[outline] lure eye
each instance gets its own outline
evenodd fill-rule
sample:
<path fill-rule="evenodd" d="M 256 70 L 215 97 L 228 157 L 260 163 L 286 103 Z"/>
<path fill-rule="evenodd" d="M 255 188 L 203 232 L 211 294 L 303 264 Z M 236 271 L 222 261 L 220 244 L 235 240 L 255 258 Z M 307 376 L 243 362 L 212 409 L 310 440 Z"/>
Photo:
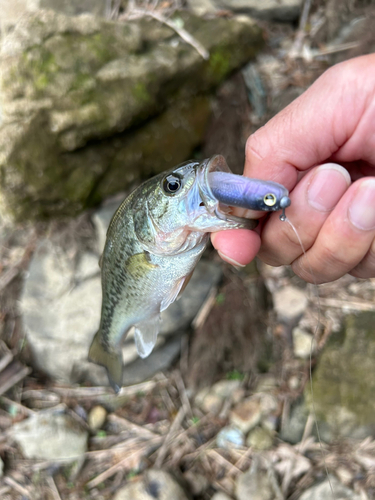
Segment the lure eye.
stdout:
<path fill-rule="evenodd" d="M 179 191 L 182 185 L 181 179 L 172 174 L 164 178 L 163 183 L 162 182 L 163 189 L 166 194 L 173 195 Z"/>
<path fill-rule="evenodd" d="M 271 193 L 269 193 L 264 196 L 263 200 L 265 204 L 266 205 L 270 207 L 274 206 L 275 205 L 277 200 L 275 195 Z"/>

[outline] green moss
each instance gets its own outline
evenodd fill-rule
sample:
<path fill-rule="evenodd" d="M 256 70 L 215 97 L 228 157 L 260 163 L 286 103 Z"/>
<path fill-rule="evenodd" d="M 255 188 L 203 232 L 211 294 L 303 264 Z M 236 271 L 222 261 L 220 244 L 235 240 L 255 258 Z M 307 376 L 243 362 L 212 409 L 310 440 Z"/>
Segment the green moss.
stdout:
<path fill-rule="evenodd" d="M 375 406 L 375 366 L 373 361 L 375 357 L 375 333 L 374 329 L 375 317 L 374 312 L 348 316 L 341 331 L 333 334 L 329 342 L 324 349 L 313 377 L 314 401 L 318 418 L 331 424 L 335 422 L 340 426 L 340 412 L 344 410 L 344 415 L 350 414 L 356 425 L 373 425 Z M 306 391 L 306 398 L 310 405 L 312 404 L 310 391 Z M 334 430 L 340 432 L 340 428 Z"/>
<path fill-rule="evenodd" d="M 209 64 L 209 74 L 213 77 L 215 81 L 219 82 L 229 73 L 231 68 L 230 59 L 230 53 L 224 49 L 218 48 L 210 55 Z"/>
<path fill-rule="evenodd" d="M 137 103 L 144 104 L 149 103 L 152 99 L 152 98 L 146 87 L 144 83 L 139 82 L 135 84 L 135 85 L 131 90 L 133 97 L 136 99 Z"/>

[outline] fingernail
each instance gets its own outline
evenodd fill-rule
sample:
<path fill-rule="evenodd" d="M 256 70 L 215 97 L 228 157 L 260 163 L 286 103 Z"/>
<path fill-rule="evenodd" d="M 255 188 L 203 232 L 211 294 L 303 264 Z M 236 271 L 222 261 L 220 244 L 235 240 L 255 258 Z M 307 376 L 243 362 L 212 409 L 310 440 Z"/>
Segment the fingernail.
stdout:
<path fill-rule="evenodd" d="M 245 265 L 240 263 L 239 263 L 233 259 L 224 254 L 219 251 L 218 252 L 219 256 L 225 261 L 230 264 L 232 265 L 237 269 L 245 267 Z"/>
<path fill-rule="evenodd" d="M 349 186 L 351 182 L 350 176 L 346 169 L 339 165 L 331 163 L 319 166 L 316 170 L 308 186 L 307 195 L 308 202 L 312 208 L 324 212 L 331 211 L 336 205 Z"/>
<path fill-rule="evenodd" d="M 348 211 L 349 218 L 354 226 L 363 230 L 370 230 L 375 229 L 375 179 L 368 179 L 362 182 L 356 193 L 351 201 Z"/>

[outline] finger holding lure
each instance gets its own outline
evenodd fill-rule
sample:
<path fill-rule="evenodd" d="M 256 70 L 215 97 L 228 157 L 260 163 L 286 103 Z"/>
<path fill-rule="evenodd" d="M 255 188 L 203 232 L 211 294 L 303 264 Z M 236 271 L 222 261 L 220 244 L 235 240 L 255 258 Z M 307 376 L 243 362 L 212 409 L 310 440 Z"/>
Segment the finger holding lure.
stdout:
<path fill-rule="evenodd" d="M 106 242 L 101 261 L 102 287 L 103 294 L 100 327 L 93 340 L 88 359 L 105 367 L 112 387 L 118 393 L 122 385 L 123 371 L 120 343 L 131 328 L 135 326 L 135 341 L 138 353 L 143 358 L 147 357 L 155 346 L 160 324 L 160 313 L 178 298 L 187 284 L 209 241 L 209 233 L 231 229 L 254 229 L 258 222 L 254 220 L 236 217 L 230 213 L 230 206 L 236 206 L 261 210 L 284 210 L 290 203 L 287 190 L 278 184 L 242 177 L 231 173 L 223 156 L 217 155 L 202 162 L 190 161 L 150 179 L 137 188 L 120 206 L 114 215 L 108 229 Z"/>

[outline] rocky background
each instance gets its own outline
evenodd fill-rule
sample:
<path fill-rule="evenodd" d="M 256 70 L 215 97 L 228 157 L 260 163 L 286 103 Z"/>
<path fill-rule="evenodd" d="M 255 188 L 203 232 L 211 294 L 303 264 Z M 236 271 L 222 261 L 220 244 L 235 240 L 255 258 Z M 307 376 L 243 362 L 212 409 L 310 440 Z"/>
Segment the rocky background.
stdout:
<path fill-rule="evenodd" d="M 225 266 L 209 248 L 181 299 L 163 314 L 163 326 L 157 349 L 145 360 L 138 359 L 130 334 L 123 345 L 124 387 L 118 397 L 109 390 L 103 369 L 87 362 L 88 348 L 99 321 L 101 295 L 98 262 L 111 216 L 126 194 L 145 178 L 191 157 L 202 159 L 219 152 L 235 172 L 242 172 L 245 138 L 306 89 L 330 64 L 374 50 L 374 4 L 364 0 L 193 0 L 183 1 L 87 0 L 0 0 L 0 435 L 0 499 L 201 500 L 305 500 L 335 498 L 362 500 L 375 498 L 375 326 L 375 280 L 347 278 L 315 288 L 296 278 L 287 267 L 274 269 L 257 262 L 240 271 Z"/>

